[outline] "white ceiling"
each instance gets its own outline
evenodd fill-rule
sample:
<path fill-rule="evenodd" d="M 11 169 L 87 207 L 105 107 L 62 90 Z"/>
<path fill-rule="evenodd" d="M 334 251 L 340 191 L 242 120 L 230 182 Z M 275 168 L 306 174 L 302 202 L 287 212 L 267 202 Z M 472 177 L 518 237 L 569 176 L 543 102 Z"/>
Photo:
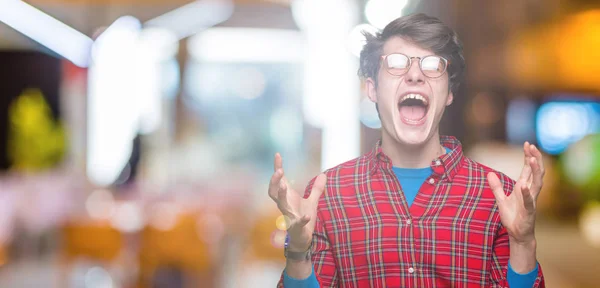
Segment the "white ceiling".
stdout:
<path fill-rule="evenodd" d="M 138 5 L 92 5 L 36 4 L 37 8 L 70 26 L 91 37 L 99 28 L 108 26 L 119 17 L 127 15 L 133 16 L 144 22 L 181 6 L 183 4 Z M 232 18 L 219 26 L 242 27 L 257 27 L 266 28 L 297 29 L 292 17 L 289 7 L 275 4 L 237 4 Z M 36 49 L 40 48 L 38 44 L 14 30 L 0 21 L 0 49 Z"/>

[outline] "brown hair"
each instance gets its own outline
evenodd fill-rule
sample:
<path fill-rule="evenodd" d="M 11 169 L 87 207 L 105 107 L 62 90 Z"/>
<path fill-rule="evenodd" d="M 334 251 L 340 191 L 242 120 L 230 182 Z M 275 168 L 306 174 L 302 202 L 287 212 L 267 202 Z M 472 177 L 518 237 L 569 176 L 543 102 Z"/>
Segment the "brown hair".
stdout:
<path fill-rule="evenodd" d="M 380 66 L 380 61 L 383 51 L 383 47 L 387 40 L 393 37 L 401 37 L 416 44 L 422 48 L 433 51 L 435 54 L 443 57 L 450 61 L 450 65 L 447 69 L 449 80 L 449 89 L 454 93 L 456 93 L 463 76 L 465 67 L 465 61 L 462 49 L 462 44 L 458 37 L 457 33 L 447 26 L 437 18 L 420 13 L 405 16 L 398 18 L 390 23 L 380 32 L 373 34 L 367 32 L 363 32 L 366 38 L 366 43 L 363 48 L 360 55 L 360 67 L 358 73 L 363 78 L 372 78 L 377 86 L 377 78 Z"/>

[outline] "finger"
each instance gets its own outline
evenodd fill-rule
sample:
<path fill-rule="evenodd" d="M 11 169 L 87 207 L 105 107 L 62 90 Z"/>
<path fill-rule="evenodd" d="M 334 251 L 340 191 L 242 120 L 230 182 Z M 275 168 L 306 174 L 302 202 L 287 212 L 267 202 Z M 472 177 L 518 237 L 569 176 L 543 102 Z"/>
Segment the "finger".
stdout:
<path fill-rule="evenodd" d="M 537 161 L 543 176 L 544 172 L 545 174 L 545 169 L 543 161 L 543 156 L 539 149 L 534 145 L 531 145 L 530 150 L 532 155 Z"/>
<path fill-rule="evenodd" d="M 514 183 L 512 194 L 514 194 L 514 198 L 515 196 L 519 202 L 523 202 L 522 187 L 525 187 L 523 186 L 529 187 L 528 185 L 528 181 L 519 179 L 518 181 Z"/>
<path fill-rule="evenodd" d="M 503 190 L 502 185 L 498 177 L 495 173 L 489 172 L 487 175 L 487 179 L 490 186 L 495 197 L 497 202 L 503 202 L 506 198 L 506 196 Z"/>
<path fill-rule="evenodd" d="M 274 174 L 272 176 L 269 184 L 268 193 L 271 198 L 276 201 L 277 201 L 279 186 L 280 188 L 279 183 L 280 183 L 283 175 L 283 171 L 281 170 L 276 170 Z"/>
<path fill-rule="evenodd" d="M 287 179 L 286 179 L 282 164 L 283 164 L 282 156 L 278 153 L 276 153 L 274 159 L 274 171 L 281 170 L 282 172 L 282 178 L 283 182 L 287 183 Z"/>
<path fill-rule="evenodd" d="M 524 206 L 529 213 L 534 213 L 535 211 L 535 206 L 534 202 L 535 202 L 531 194 L 530 189 L 527 185 L 523 184 L 522 183 L 520 188 Z"/>
<path fill-rule="evenodd" d="M 310 195 L 308 199 L 312 202 L 314 203 L 318 203 L 318 201 L 323 193 L 325 189 L 326 180 L 327 178 L 325 174 L 321 173 L 322 174 L 318 175 L 313 184 Z"/>
<path fill-rule="evenodd" d="M 532 170 L 528 160 L 533 158 L 525 158 L 525 162 L 529 163 L 527 164 L 525 164 L 522 169 L 519 179 L 520 180 L 527 181 L 531 178 L 532 174 Z"/>
<path fill-rule="evenodd" d="M 538 161 L 537 158 L 532 158 L 531 161 L 531 165 L 533 172 L 533 180 L 531 186 L 531 190 L 536 198 L 539 194 L 543 185 L 543 176 L 544 172 L 542 170 L 541 166 Z"/>
<path fill-rule="evenodd" d="M 274 157 L 274 171 L 277 171 L 278 169 L 282 169 L 282 158 L 280 154 L 278 153 L 276 153 Z"/>
<path fill-rule="evenodd" d="M 277 202 L 278 206 L 281 211 L 281 212 L 285 214 L 290 212 L 288 208 L 287 193 L 288 193 L 287 186 L 282 180 L 279 185 L 278 193 L 277 198 Z"/>
<path fill-rule="evenodd" d="M 524 164 L 527 165 L 528 163 L 528 159 L 526 158 L 532 157 L 531 151 L 530 148 L 532 144 L 530 144 L 527 140 L 524 144 L 524 153 L 525 159 Z"/>
<path fill-rule="evenodd" d="M 530 145 L 527 141 L 524 144 L 524 165 L 521 173 L 519 179 L 527 181 L 531 176 L 531 167 L 529 163 L 529 159 L 531 158 L 530 147 L 529 149 Z"/>
<path fill-rule="evenodd" d="M 311 219 L 312 218 L 308 215 L 304 215 L 302 218 L 301 217 L 297 223 L 298 227 L 302 227 L 309 223 Z"/>

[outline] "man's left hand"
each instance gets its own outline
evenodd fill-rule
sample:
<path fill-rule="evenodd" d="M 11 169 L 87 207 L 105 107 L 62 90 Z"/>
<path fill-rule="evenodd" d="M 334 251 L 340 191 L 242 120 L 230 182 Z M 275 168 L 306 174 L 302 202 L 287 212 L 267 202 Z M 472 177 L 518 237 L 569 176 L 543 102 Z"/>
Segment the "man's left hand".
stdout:
<path fill-rule="evenodd" d="M 511 194 L 508 197 L 503 190 L 501 182 L 495 173 L 488 173 L 487 178 L 496 199 L 502 224 L 506 228 L 512 243 L 521 244 L 530 243 L 535 240 L 534 229 L 535 231 L 536 202 L 542 187 L 545 172 L 542 159 L 542 153 L 534 146 L 525 141 L 524 148 L 524 165 L 520 177 L 517 181 Z"/>

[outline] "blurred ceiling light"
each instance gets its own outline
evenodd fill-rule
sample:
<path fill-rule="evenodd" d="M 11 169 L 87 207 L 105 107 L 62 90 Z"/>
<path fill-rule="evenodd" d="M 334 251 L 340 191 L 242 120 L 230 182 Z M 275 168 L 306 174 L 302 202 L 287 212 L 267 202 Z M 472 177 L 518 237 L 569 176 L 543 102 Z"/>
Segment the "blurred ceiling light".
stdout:
<path fill-rule="evenodd" d="M 363 33 L 366 32 L 372 34 L 379 32 L 380 30 L 369 24 L 359 24 L 353 28 L 349 35 L 348 44 L 348 48 L 351 53 L 357 57 L 360 57 L 360 54 L 363 48 L 366 43 L 366 38 Z"/>
<path fill-rule="evenodd" d="M 139 36 L 138 43 L 141 53 L 145 53 L 147 58 L 154 59 L 157 61 L 162 61 L 170 59 L 177 55 L 179 47 L 179 42 L 175 34 L 171 31 L 167 29 L 155 27 L 150 27 L 142 30 Z"/>
<path fill-rule="evenodd" d="M 167 69 L 165 64 L 175 62 L 175 70 L 177 70 L 175 57 L 179 49 L 177 37 L 172 32 L 164 28 L 153 27 L 142 30 L 142 25 L 139 20 L 131 16 L 125 16 L 118 19 L 99 36 L 92 49 L 92 63 L 89 74 L 88 155 L 88 176 L 94 184 L 102 186 L 114 184 L 119 174 L 126 166 L 132 150 L 133 140 L 137 134 L 148 134 L 157 130 L 162 120 L 161 99 L 167 82 L 176 89 L 178 85 L 177 80 L 167 76 L 174 69 Z"/>
<path fill-rule="evenodd" d="M 368 21 L 375 27 L 379 29 L 382 29 L 388 24 L 397 18 L 403 15 L 402 11 L 406 6 L 408 4 L 408 0 L 370 0 L 365 7 L 365 15 Z"/>
<path fill-rule="evenodd" d="M 137 42 L 141 27 L 141 23 L 133 17 L 127 16 L 118 19 L 99 36 L 92 49 L 93 62 L 88 75 L 89 79 L 88 106 L 88 136 L 87 173 L 90 180 L 97 185 L 104 186 L 112 184 L 117 178 L 128 161 L 132 150 L 133 140 L 139 127 L 139 106 L 136 97 L 140 94 L 132 83 L 138 71 L 136 70 Z"/>
<path fill-rule="evenodd" d="M 315 127 L 323 129 L 321 169 L 326 169 L 358 156 L 360 152 L 359 91 L 360 84 L 355 72 L 358 68 L 358 59 L 348 53 L 348 33 L 357 24 L 359 12 L 356 1 L 336 0 L 323 1 L 319 0 L 297 0 L 292 2 L 292 11 L 294 19 L 306 38 L 306 55 L 304 65 L 303 115 L 306 122 Z"/>
<path fill-rule="evenodd" d="M 167 30 L 157 28 L 145 29 L 139 34 L 135 59 L 132 85 L 136 94 L 129 96 L 135 99 L 135 105 L 131 108 L 138 108 L 138 118 L 137 122 L 140 134 L 149 134 L 157 130 L 160 126 L 162 119 L 162 112 L 163 84 L 168 80 L 165 76 L 166 68 L 165 64 L 170 60 L 174 60 L 178 50 L 179 45 L 174 36 Z"/>
<path fill-rule="evenodd" d="M 231 0 L 197 0 L 146 22 L 145 26 L 158 27 L 172 31 L 178 40 L 188 37 L 204 29 L 208 28 L 225 21 L 233 14 L 234 5 Z"/>
<path fill-rule="evenodd" d="M 97 62 L 98 53 L 103 53 L 103 56 L 115 62 L 128 59 L 128 57 L 123 56 L 122 50 L 126 48 L 130 50 L 134 49 L 135 44 L 138 40 L 138 36 L 141 30 L 142 26 L 141 22 L 136 18 L 132 16 L 122 16 L 116 20 L 98 36 L 92 47 L 91 52 L 92 62 Z M 112 60 L 112 59 L 117 58 L 119 59 Z"/>
<path fill-rule="evenodd" d="M 233 28 L 220 27 L 216 28 L 210 28 L 191 37 L 188 43 L 188 50 L 193 58 L 200 62 L 216 62 L 239 63 L 247 62 L 251 63 L 274 62 L 301 62 L 303 59 L 303 54 L 304 40 L 298 31 L 275 29 L 241 28 Z"/>
<path fill-rule="evenodd" d="M 87 36 L 28 4 L 19 0 L 0 0 L 0 22 L 3 22 L 9 26 L 65 58 L 80 67 L 87 67 L 89 64 L 90 50 L 93 44 L 93 40 Z"/>
<path fill-rule="evenodd" d="M 300 29 L 306 31 L 311 30 L 315 31 L 321 29 L 347 29 L 348 26 L 352 27 L 355 23 L 354 15 L 358 14 L 357 11 L 351 1 L 343 0 L 330 0 L 326 1 L 318 0 L 293 0 L 291 3 L 291 11 L 295 22 Z"/>

